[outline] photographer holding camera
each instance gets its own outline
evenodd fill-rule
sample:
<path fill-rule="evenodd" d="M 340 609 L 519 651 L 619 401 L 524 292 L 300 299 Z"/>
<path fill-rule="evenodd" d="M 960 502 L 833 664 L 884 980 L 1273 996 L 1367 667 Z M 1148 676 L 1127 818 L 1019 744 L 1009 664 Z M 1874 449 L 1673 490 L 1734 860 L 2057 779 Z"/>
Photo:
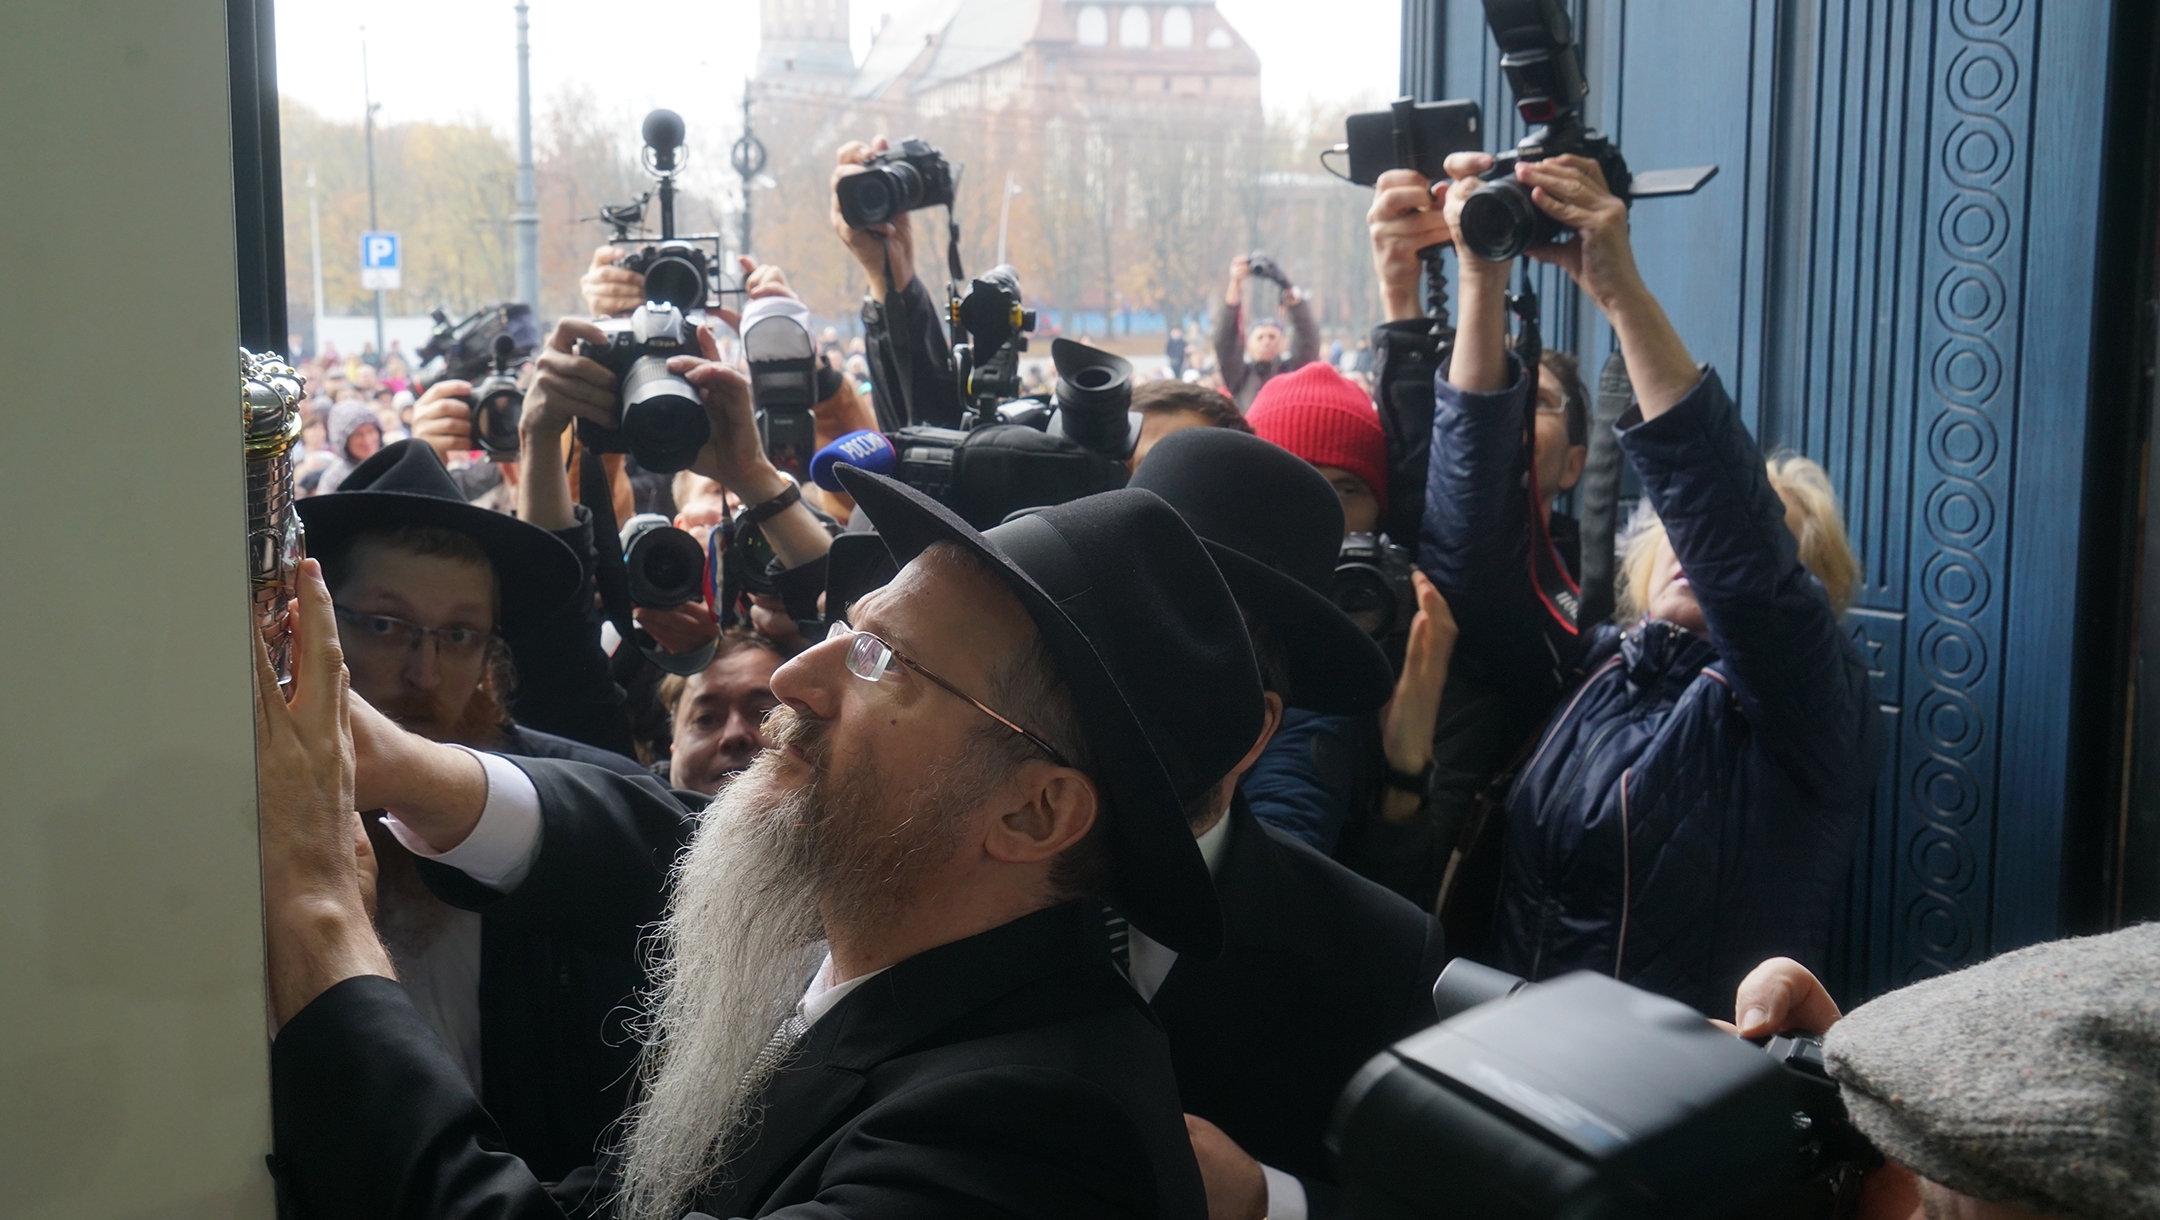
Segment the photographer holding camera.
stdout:
<path fill-rule="evenodd" d="M 1824 1063 L 1853 1121 L 1887 1162 L 1871 1172 L 1854 1213 L 1856 1220 L 2095 1220 L 2160 1216 L 2160 1155 L 2148 1128 L 2160 1075 L 2160 1030 L 2153 998 L 2160 986 L 2160 925 L 2144 924 L 2110 934 L 2040 944 L 1889 992 L 1844 1015 L 1811 972 L 1787 958 L 1763 962 L 1738 988 L 1739 1034 L 1753 1039 L 1793 1029 L 1824 1036 Z"/>
<path fill-rule="evenodd" d="M 831 221 L 836 234 L 868 275 L 869 291 L 862 308 L 866 353 L 875 390 L 872 397 L 879 429 L 889 431 L 915 423 L 957 428 L 961 422 L 962 394 L 952 366 L 950 345 L 942 325 L 943 308 L 915 273 L 914 231 L 909 210 L 898 210 L 878 224 L 861 229 L 850 224 L 841 206 L 842 180 L 869 172 L 894 149 L 882 134 L 868 143 L 848 142 L 837 151 Z"/>
<path fill-rule="evenodd" d="M 1561 266 L 1614 326 L 1638 401 L 1616 427 L 1665 531 L 1628 593 L 1643 616 L 1632 624 L 1572 624 L 1550 610 L 1525 561 L 1537 524 L 1521 486 L 1534 464 L 1522 448 L 1534 385 L 1508 347 L 1506 285 L 1512 263 L 1482 260 L 1463 239 L 1463 213 L 1495 159 L 1479 152 L 1450 155 L 1445 213 L 1462 265 L 1461 321 L 1437 402 L 1418 562 L 1454 608 L 1463 646 L 1520 716 L 1540 715 L 1565 698 L 1507 793 L 1496 935 L 1499 966 L 1532 977 L 1592 969 L 1719 1013 L 1747 968 L 1775 952 L 1818 962 L 1886 736 L 1862 661 L 1837 621 L 1844 588 L 1827 591 L 1803 560 L 1801 541 L 1833 577 L 1843 532 L 1825 499 L 1783 498 L 1715 373 L 1696 364 L 1635 268 L 1627 234 L 1628 206 L 1608 189 L 1597 162 L 1571 155 L 1517 163 L 1512 176 L 1571 238 L 1531 246 L 1530 256 Z"/>
<path fill-rule="evenodd" d="M 1307 300 L 1272 260 L 1258 252 L 1233 259 L 1224 309 L 1217 311 L 1212 339 L 1223 389 L 1242 410 L 1249 410 L 1261 387 L 1273 376 L 1312 364 L 1319 356 L 1319 332 Z M 1243 309 L 1248 281 L 1256 277 L 1273 282 L 1279 288 L 1277 302 L 1289 324 L 1288 356 L 1282 324 L 1264 319 L 1245 329 Z"/>

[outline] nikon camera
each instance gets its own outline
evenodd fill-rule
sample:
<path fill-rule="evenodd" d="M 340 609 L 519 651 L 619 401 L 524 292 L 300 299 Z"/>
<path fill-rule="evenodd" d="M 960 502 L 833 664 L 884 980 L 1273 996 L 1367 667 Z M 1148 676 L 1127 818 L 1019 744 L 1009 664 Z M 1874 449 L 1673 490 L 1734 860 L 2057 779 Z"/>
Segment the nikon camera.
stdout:
<path fill-rule="evenodd" d="M 667 370 L 667 360 L 677 355 L 699 355 L 695 331 L 676 304 L 649 300 L 626 318 L 601 319 L 595 323 L 607 336 L 604 345 L 580 340 L 577 352 L 608 367 L 618 378 L 619 427 L 607 430 L 585 419 L 578 422 L 580 440 L 593 453 L 629 453 L 646 472 L 669 474 L 688 468 L 710 436 L 710 426 L 700 394 L 681 376 Z"/>
<path fill-rule="evenodd" d="M 937 206 L 951 206 L 955 197 L 955 179 L 950 165 L 940 151 L 926 141 L 911 137 L 864 163 L 867 171 L 840 177 L 835 187 L 838 206 L 845 222 L 855 229 L 869 229 L 885 224 L 910 211 Z"/>

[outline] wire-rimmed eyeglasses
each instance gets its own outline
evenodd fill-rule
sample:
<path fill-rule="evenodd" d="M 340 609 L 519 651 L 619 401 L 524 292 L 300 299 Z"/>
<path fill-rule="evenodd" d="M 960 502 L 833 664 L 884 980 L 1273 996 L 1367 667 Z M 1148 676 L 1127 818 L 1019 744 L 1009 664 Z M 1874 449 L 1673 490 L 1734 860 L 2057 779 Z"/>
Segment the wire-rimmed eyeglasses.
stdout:
<path fill-rule="evenodd" d="M 827 639 L 846 639 L 845 665 L 849 672 L 866 681 L 877 682 L 887 674 L 895 663 L 907 667 L 949 693 L 973 706 L 987 716 L 1033 743 L 1061 767 L 1071 765 L 1061 753 L 1041 737 L 1001 714 L 919 663 L 899 652 L 878 636 L 854 628 L 843 621 L 834 621 Z"/>

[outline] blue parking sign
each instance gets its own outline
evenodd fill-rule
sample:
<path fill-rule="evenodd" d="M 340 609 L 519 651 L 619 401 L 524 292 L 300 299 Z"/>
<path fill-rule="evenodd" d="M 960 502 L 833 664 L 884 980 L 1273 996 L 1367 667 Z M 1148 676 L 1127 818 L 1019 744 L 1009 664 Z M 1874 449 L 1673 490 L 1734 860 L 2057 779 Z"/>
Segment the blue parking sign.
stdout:
<path fill-rule="evenodd" d="M 393 290 L 401 287 L 400 243 L 398 235 L 393 232 L 370 231 L 362 233 L 360 243 L 362 288 L 376 290 Z"/>

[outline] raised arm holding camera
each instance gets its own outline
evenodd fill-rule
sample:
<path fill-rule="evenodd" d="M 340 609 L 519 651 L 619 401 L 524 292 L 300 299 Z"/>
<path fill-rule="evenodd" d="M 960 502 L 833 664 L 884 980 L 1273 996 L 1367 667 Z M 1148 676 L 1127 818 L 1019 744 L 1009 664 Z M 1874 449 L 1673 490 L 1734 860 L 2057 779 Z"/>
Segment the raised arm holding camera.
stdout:
<path fill-rule="evenodd" d="M 1212 339 L 1223 388 L 1242 410 L 1250 408 L 1261 387 L 1273 376 L 1309 365 L 1319 358 L 1319 332 L 1308 301 L 1276 263 L 1259 251 L 1233 259 L 1223 307 L 1217 311 Z M 1244 307 L 1246 289 L 1254 277 L 1277 285 L 1277 303 L 1290 329 L 1286 338 L 1283 322 L 1265 319 L 1245 325 Z"/>
<path fill-rule="evenodd" d="M 896 157 L 888 138 L 880 135 L 868 143 L 850 142 L 837 151 L 831 219 L 835 232 L 867 274 L 870 291 L 861 311 L 879 428 L 889 431 L 915 423 L 957 428 L 961 420 L 962 392 L 952 367 L 950 343 L 942 325 L 943 308 L 916 275 L 911 207 L 882 206 L 874 219 L 857 215 L 852 221 L 842 204 L 844 180 L 885 170 Z"/>
<path fill-rule="evenodd" d="M 1483 260 L 1464 239 L 1464 216 L 1494 158 L 1471 152 L 1449 157 L 1446 213 L 1462 264 L 1461 317 L 1438 398 L 1419 562 L 1454 608 L 1464 653 L 1479 655 L 1521 709 L 1565 701 L 1507 795 L 1496 949 L 1503 968 L 1542 977 L 1581 967 L 1606 973 L 1719 1013 L 1748 967 L 1775 952 L 1819 962 L 1885 736 L 1863 664 L 1838 623 L 1850 564 L 1832 502 L 1777 485 L 1714 372 L 1699 368 L 1634 267 L 1625 207 L 1591 159 L 1566 155 L 1516 164 L 1512 177 L 1572 239 L 1530 247 L 1530 256 L 1562 266 L 1614 326 L 1638 400 L 1618 429 L 1662 526 L 1646 562 L 1629 564 L 1634 623 L 1573 625 L 1543 603 L 1524 558 L 1534 536 L 1524 424 L 1531 387 L 1506 339 L 1508 263 Z"/>

